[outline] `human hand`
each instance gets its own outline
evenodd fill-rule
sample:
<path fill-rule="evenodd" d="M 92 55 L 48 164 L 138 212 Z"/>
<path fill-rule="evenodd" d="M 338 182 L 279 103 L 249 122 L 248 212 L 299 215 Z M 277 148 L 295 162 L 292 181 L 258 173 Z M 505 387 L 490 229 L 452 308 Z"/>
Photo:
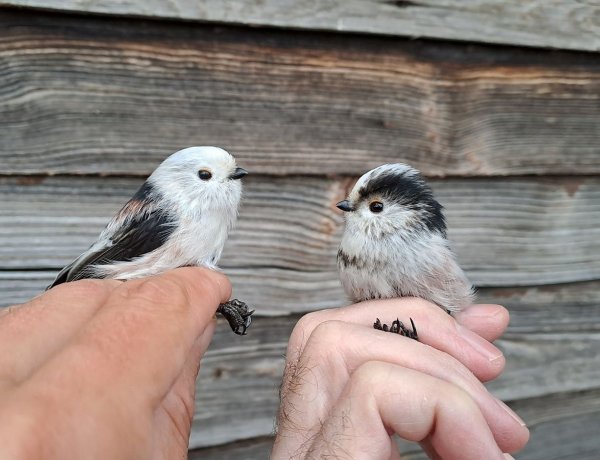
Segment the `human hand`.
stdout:
<path fill-rule="evenodd" d="M 452 317 L 436 306 L 421 299 L 405 298 L 365 302 L 337 309 L 323 310 L 306 315 L 297 324 L 289 340 L 285 374 L 282 383 L 278 430 L 271 459 L 301 459 L 331 456 L 358 459 L 400 459 L 400 454 L 391 436 L 395 433 L 407 440 L 419 442 L 431 458 L 449 460 L 490 460 L 512 458 L 502 453 L 520 450 L 528 440 L 529 433 L 523 422 L 506 406 L 490 394 L 481 382 L 496 378 L 504 368 L 505 360 L 500 350 L 490 343 L 502 334 L 508 323 L 508 311 L 499 305 L 475 305 Z M 405 319 L 414 318 L 421 343 L 392 333 L 374 330 L 369 326 L 376 316 L 391 322 L 401 312 Z"/>
<path fill-rule="evenodd" d="M 0 442 L 3 458 L 20 459 L 106 458 L 115 459 L 145 458 L 149 459 L 186 458 L 194 403 L 195 382 L 201 357 L 209 345 L 215 326 L 214 314 L 218 305 L 230 297 L 230 284 L 223 275 L 206 269 L 181 268 L 158 276 L 125 282 L 110 280 L 86 280 L 60 285 L 25 304 L 0 310 L 0 420 Z"/>

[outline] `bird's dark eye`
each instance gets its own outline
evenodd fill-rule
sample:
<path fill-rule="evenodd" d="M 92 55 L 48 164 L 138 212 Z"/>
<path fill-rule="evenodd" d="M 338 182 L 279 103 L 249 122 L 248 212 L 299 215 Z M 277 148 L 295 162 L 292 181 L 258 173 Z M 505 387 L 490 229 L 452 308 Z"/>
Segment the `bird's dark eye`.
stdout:
<path fill-rule="evenodd" d="M 374 201 L 370 203 L 369 208 L 371 212 L 375 213 L 379 213 L 384 210 L 382 209 L 384 208 L 383 203 L 382 203 L 378 201 Z"/>
<path fill-rule="evenodd" d="M 212 174 L 210 171 L 206 170 L 200 170 L 198 173 L 199 178 L 204 181 L 207 181 L 211 179 L 212 178 Z"/>

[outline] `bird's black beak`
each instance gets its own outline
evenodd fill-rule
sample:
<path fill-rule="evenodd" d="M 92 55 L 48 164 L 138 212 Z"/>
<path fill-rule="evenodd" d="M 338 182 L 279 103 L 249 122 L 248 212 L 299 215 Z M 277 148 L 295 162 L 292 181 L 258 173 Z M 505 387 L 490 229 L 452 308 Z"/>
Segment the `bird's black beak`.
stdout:
<path fill-rule="evenodd" d="M 354 207 L 352 206 L 348 200 L 344 200 L 339 202 L 336 204 L 336 207 L 345 212 L 349 212 L 354 211 Z"/>
<path fill-rule="evenodd" d="M 240 179 L 247 175 L 248 173 L 249 172 L 244 169 L 239 167 L 237 167 L 234 171 L 229 177 L 231 179 Z"/>

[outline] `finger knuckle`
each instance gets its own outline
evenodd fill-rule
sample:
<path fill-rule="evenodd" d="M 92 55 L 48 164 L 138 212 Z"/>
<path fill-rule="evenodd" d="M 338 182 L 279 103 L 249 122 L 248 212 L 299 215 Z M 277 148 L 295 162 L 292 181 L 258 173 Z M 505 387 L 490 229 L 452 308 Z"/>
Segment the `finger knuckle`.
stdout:
<path fill-rule="evenodd" d="M 444 394 L 445 403 L 452 407 L 460 407 L 466 410 L 475 409 L 477 406 L 470 394 L 464 389 L 459 386 L 443 381 L 439 381 L 438 384 L 438 394 Z"/>
<path fill-rule="evenodd" d="M 326 357 L 332 354 L 338 355 L 342 353 L 345 345 L 347 343 L 345 330 L 344 326 L 347 324 L 343 322 L 335 320 L 328 320 L 320 323 L 315 327 L 309 338 L 309 342 L 312 348 L 317 348 L 319 353 Z"/>
<path fill-rule="evenodd" d="M 372 392 L 373 388 L 373 380 L 379 377 L 382 372 L 387 372 L 385 363 L 374 361 L 368 361 L 359 365 L 352 374 L 351 379 L 351 385 L 352 391 L 357 393 Z"/>
<path fill-rule="evenodd" d="M 319 323 L 315 326 L 311 335 L 321 343 L 332 345 L 339 344 L 345 338 L 344 330 L 344 326 L 346 323 L 336 320 L 326 320 Z"/>
<path fill-rule="evenodd" d="M 321 321 L 319 312 L 311 312 L 300 318 L 294 327 L 290 336 L 289 342 L 289 348 L 292 349 L 302 348 L 316 327 Z"/>

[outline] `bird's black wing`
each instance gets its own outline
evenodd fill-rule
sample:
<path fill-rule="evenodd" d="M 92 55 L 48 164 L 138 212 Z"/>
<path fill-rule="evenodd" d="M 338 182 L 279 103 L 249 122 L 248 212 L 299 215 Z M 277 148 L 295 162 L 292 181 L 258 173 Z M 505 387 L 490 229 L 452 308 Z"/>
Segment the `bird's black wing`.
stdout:
<path fill-rule="evenodd" d="M 89 268 L 93 265 L 100 265 L 128 261 L 153 251 L 161 246 L 174 231 L 176 222 L 167 211 L 156 207 L 156 200 L 150 199 L 152 187 L 146 182 L 136 194 L 117 214 L 107 228 L 114 228 L 113 233 L 108 236 L 106 244 L 95 249 L 95 245 L 62 270 L 48 289 L 59 284 L 85 278 L 99 277 Z"/>

